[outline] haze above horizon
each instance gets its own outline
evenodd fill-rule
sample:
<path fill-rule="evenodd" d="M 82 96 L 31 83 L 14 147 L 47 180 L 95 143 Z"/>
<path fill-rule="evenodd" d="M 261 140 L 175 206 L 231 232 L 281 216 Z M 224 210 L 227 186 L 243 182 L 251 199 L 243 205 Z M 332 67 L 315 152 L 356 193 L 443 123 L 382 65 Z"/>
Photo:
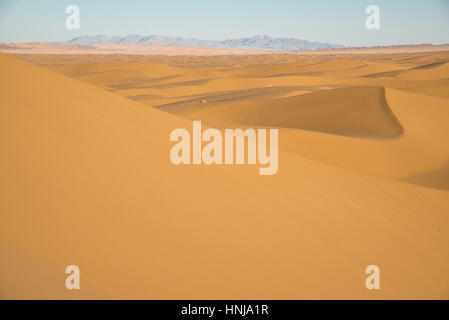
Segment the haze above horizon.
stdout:
<path fill-rule="evenodd" d="M 407 2 L 396 0 L 350 0 L 337 2 L 332 0 L 301 1 L 285 0 L 255 0 L 239 1 L 195 0 L 113 1 L 64 0 L 56 2 L 49 0 L 32 1 L 16 0 L 0 0 L 0 42 L 19 42 L 40 41 L 47 42 L 64 41 L 84 35 L 104 34 L 109 36 L 137 34 L 150 35 L 179 36 L 207 40 L 218 40 L 242 38 L 263 34 L 275 38 L 282 37 L 332 43 L 348 46 L 364 46 L 418 44 L 425 43 L 440 44 L 449 42 L 449 0 L 430 0 L 426 1 L 412 0 Z M 80 10 L 80 30 L 68 30 L 65 25 L 66 16 L 65 9 L 70 4 L 76 4 Z M 368 14 L 364 11 L 368 5 L 377 5 L 380 10 L 380 30 L 368 30 L 364 24 Z"/>

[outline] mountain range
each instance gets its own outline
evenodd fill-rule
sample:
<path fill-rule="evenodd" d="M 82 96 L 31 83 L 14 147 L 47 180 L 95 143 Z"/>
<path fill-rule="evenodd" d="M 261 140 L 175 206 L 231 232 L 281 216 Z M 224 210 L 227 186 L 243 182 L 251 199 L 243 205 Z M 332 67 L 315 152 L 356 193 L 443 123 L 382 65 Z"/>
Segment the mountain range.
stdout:
<path fill-rule="evenodd" d="M 313 50 L 331 48 L 343 48 L 344 46 L 335 44 L 316 42 L 292 38 L 274 38 L 264 35 L 260 35 L 252 37 L 233 39 L 229 39 L 221 41 L 207 40 L 201 40 L 192 38 L 180 37 L 172 37 L 156 35 L 151 35 L 147 36 L 141 35 L 113 36 L 97 35 L 92 36 L 82 36 L 74 38 L 68 41 L 59 42 L 59 44 L 86 45 L 125 44 L 163 45 L 170 45 L 196 47 L 209 47 L 220 48 L 243 49 L 254 49 L 278 51 L 290 51 Z"/>

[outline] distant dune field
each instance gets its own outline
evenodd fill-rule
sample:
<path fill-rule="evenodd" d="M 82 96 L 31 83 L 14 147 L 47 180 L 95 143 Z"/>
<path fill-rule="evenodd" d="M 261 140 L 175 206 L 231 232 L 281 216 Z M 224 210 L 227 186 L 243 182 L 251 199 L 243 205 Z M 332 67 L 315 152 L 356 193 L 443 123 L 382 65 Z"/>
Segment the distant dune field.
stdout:
<path fill-rule="evenodd" d="M 365 51 L 289 54 L 160 55 L 15 53 L 16 57 L 0 53 L 1 169 L 0 284 L 0 296 L 9 298 L 266 299 L 445 299 L 449 298 L 449 51 L 428 51 L 384 50 L 375 53 Z M 171 131 L 176 128 L 192 129 L 192 120 L 202 120 L 205 125 L 218 128 L 279 128 L 279 172 L 274 176 L 259 176 L 257 166 L 174 166 L 169 160 Z M 76 293 L 64 289 L 65 266 L 76 262 L 82 270 L 83 289 Z M 366 265 L 377 264 L 382 270 L 381 291 L 369 291 L 364 287 Z"/>

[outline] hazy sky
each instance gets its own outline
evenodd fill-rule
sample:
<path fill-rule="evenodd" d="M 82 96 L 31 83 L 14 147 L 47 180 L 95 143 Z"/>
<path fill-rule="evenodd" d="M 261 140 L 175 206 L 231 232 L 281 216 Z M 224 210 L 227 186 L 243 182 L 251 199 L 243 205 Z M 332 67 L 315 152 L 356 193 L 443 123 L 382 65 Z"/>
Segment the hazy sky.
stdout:
<path fill-rule="evenodd" d="M 104 34 L 109 35 L 143 34 L 147 35 L 154 34 L 172 36 L 182 36 L 213 40 L 244 37 L 264 34 L 274 37 L 291 37 L 313 41 L 327 42 L 351 46 L 361 46 L 424 43 L 449 43 L 449 0 L 272 0 L 95 0 L 0 0 L 0 42 L 51 41 L 67 40 L 82 35 Z M 68 30 L 65 26 L 66 15 L 64 10 L 68 4 L 76 4 L 80 9 L 81 30 Z M 365 8 L 372 4 L 380 7 L 380 30 L 368 30 L 365 26 L 366 17 Z"/>

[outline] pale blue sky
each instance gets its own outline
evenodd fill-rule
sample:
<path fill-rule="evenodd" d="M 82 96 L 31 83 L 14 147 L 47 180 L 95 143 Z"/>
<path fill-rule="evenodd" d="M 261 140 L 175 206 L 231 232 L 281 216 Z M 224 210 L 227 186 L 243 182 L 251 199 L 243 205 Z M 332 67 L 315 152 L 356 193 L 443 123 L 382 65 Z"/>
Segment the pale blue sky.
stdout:
<path fill-rule="evenodd" d="M 143 34 L 147 35 L 154 34 L 170 36 L 182 36 L 213 40 L 244 37 L 264 34 L 274 37 L 292 37 L 313 41 L 327 42 L 351 46 L 362 46 L 425 43 L 441 44 L 449 42 L 449 0 L 275 0 L 75 0 L 0 0 L 0 42 L 51 41 L 67 40 L 82 35 L 104 34 L 109 35 Z M 70 4 L 76 4 L 80 7 L 81 30 L 66 30 L 65 25 L 65 7 Z M 365 8 L 372 4 L 379 6 L 381 17 L 381 30 L 367 30 L 365 26 L 366 13 Z"/>

